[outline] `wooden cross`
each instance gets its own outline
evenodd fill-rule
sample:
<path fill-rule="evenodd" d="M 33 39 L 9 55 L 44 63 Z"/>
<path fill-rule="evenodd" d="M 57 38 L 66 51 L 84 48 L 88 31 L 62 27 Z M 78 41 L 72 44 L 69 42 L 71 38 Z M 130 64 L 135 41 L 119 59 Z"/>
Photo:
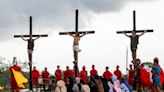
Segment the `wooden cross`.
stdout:
<path fill-rule="evenodd" d="M 153 29 L 141 30 L 136 30 L 136 24 L 135 11 L 133 11 L 133 30 L 127 31 L 117 31 L 117 34 L 124 34 L 129 37 L 130 37 L 131 41 L 131 47 L 132 57 L 134 61 L 136 58 L 136 54 L 137 46 L 139 42 L 138 39 L 140 38 L 138 37 L 142 35 L 146 32 L 153 32 Z M 127 35 L 127 33 L 131 33 L 133 35 Z M 137 35 L 137 33 L 142 33 L 139 35 Z"/>
<path fill-rule="evenodd" d="M 32 32 L 32 17 L 31 15 L 29 19 L 30 19 L 29 27 L 30 25 L 30 31 L 29 35 L 14 35 L 15 38 L 26 37 L 30 38 L 25 41 L 28 41 L 28 45 L 29 46 L 31 47 L 31 44 L 29 44 L 30 42 L 29 41 L 31 40 L 35 40 L 31 37 L 48 37 L 48 35 L 47 34 L 43 34 L 39 35 L 40 34 L 36 35 L 33 35 Z M 28 52 L 29 63 L 30 69 L 30 75 L 29 88 L 31 91 L 33 89 L 32 84 L 32 53 L 30 53 Z M 33 44 L 32 49 L 34 46 L 34 41 Z M 28 48 L 28 49 L 29 49 L 30 48 Z M 33 49 L 32 50 L 33 52 Z"/>
<path fill-rule="evenodd" d="M 92 34 L 96 32 L 94 31 L 78 31 L 78 10 L 75 10 L 75 33 L 74 31 L 72 32 L 59 32 L 59 35 L 70 35 L 74 37 L 74 41 L 73 46 L 80 45 L 78 43 L 80 39 L 80 37 L 81 37 L 87 34 Z M 76 51 L 75 49 L 73 50 L 74 56 L 74 64 L 75 76 L 77 76 L 78 72 L 78 52 L 79 52 L 81 51 Z M 76 48 L 79 50 L 80 50 L 78 47 Z M 74 46 L 73 48 L 75 48 Z"/>

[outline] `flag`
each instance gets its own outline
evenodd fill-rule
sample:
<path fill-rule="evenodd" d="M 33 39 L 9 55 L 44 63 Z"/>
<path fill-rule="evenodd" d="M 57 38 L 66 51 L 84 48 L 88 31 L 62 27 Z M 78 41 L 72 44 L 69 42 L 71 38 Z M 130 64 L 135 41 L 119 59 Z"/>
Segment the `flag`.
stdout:
<path fill-rule="evenodd" d="M 16 72 L 13 68 L 12 71 L 15 79 L 18 86 L 18 87 L 22 88 L 26 88 L 25 87 L 23 84 L 23 83 L 27 83 L 28 82 L 27 78 L 25 78 L 23 74 L 21 72 L 17 71 Z"/>

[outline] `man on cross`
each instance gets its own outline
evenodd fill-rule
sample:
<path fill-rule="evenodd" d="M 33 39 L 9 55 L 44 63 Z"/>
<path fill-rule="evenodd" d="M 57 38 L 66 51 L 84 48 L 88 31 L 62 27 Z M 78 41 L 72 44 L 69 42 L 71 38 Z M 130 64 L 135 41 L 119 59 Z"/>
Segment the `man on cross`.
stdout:
<path fill-rule="evenodd" d="M 40 36 L 34 39 L 33 39 L 31 34 L 29 39 L 25 39 L 23 36 L 23 34 L 21 37 L 23 40 L 28 42 L 27 50 L 29 59 L 31 63 L 32 58 L 32 54 L 34 49 L 33 50 L 34 46 L 34 41 L 40 38 Z"/>
<path fill-rule="evenodd" d="M 74 34 L 68 34 L 74 38 L 73 45 L 73 50 L 77 52 L 81 52 L 81 48 L 80 50 L 79 45 L 80 38 L 84 36 L 85 34 L 86 36 L 86 33 L 82 34 L 80 34 L 77 32 Z"/>
<path fill-rule="evenodd" d="M 143 35 L 146 31 L 142 32 L 142 33 L 137 35 L 135 31 L 130 32 L 133 34 L 131 35 L 127 35 L 126 31 L 125 33 L 124 31 L 125 36 L 129 37 L 131 41 L 130 46 L 132 54 L 132 57 L 134 61 L 136 58 L 136 54 L 137 46 L 139 43 L 139 37 Z"/>

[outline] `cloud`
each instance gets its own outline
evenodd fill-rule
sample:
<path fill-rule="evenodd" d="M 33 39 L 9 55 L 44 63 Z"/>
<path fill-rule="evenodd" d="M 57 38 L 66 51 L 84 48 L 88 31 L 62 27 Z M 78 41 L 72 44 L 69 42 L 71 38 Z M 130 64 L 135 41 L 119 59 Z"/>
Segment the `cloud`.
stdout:
<path fill-rule="evenodd" d="M 81 16 L 87 17 L 91 14 L 88 12 L 96 13 L 100 13 L 117 11 L 121 10 L 124 5 L 131 0 L 1 0 L 0 3 L 0 40 L 5 40 L 13 37 L 13 34 L 28 33 L 29 27 L 29 23 L 28 25 L 29 20 L 29 16 L 33 16 L 33 30 L 42 31 L 45 29 L 45 34 L 46 32 L 46 28 L 54 30 L 58 28 L 61 28 L 67 31 L 74 30 L 74 11 L 75 9 L 79 9 L 80 15 Z M 85 26 L 85 20 L 81 17 L 79 18 L 80 26 Z M 137 0 L 140 1 L 142 0 Z"/>

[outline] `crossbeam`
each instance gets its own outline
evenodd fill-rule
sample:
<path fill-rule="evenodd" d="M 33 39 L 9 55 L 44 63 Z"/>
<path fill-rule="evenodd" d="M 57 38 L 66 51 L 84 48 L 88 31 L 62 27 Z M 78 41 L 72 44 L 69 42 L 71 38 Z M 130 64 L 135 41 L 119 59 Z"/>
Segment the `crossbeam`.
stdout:
<path fill-rule="evenodd" d="M 136 33 L 149 32 L 153 32 L 153 29 L 150 29 L 146 30 L 138 30 L 134 32 Z M 132 33 L 132 31 L 128 30 L 130 31 L 118 31 L 115 33 L 119 34 L 128 33 Z"/>
<path fill-rule="evenodd" d="M 96 32 L 94 31 L 80 31 L 77 33 L 82 34 L 92 34 Z M 59 35 L 65 35 L 72 34 L 76 34 L 76 32 L 60 32 Z"/>

